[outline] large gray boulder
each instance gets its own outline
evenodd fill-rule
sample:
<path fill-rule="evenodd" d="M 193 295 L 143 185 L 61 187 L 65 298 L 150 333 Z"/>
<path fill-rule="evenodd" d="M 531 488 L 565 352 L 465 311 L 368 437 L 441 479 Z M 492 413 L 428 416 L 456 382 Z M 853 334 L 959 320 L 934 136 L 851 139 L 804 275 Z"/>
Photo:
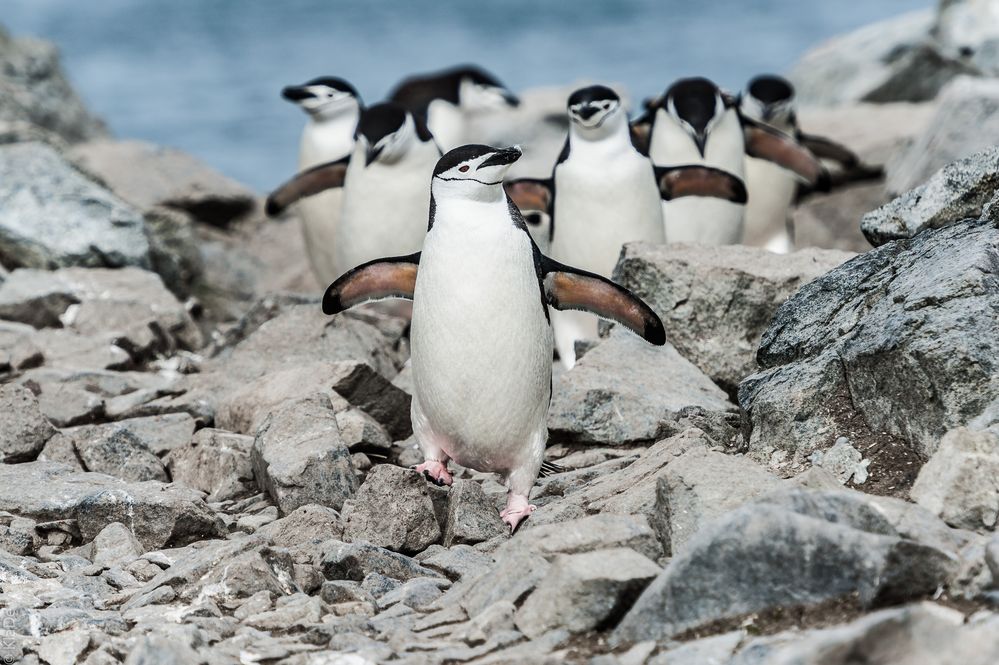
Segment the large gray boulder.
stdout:
<path fill-rule="evenodd" d="M 932 175 L 928 180 L 862 217 L 861 230 L 873 246 L 878 246 L 893 240 L 909 238 L 927 229 L 940 228 L 968 218 L 980 218 L 999 187 L 999 147 L 991 147 L 949 164 Z"/>
<path fill-rule="evenodd" d="M 895 194 L 905 192 L 924 183 L 940 169 L 953 162 L 967 157 L 999 142 L 999 80 L 962 76 L 949 83 L 941 92 L 936 104 L 934 115 L 924 131 L 904 149 L 897 152 L 887 165 L 886 191 Z"/>
<path fill-rule="evenodd" d="M 70 266 L 107 267 L 137 266 L 151 268 L 150 248 L 142 213 L 74 170 L 54 149 L 39 143 L 0 145 L 0 261 L 9 268 L 24 267 L 47 269 Z"/>
<path fill-rule="evenodd" d="M 763 339 L 757 358 L 764 370 L 743 381 L 738 397 L 752 428 L 749 438 L 750 456 L 787 474 L 807 467 L 807 457 L 845 435 L 873 460 L 870 469 L 873 478 L 883 471 L 880 454 L 888 465 L 903 461 L 911 482 L 922 458 L 933 453 L 941 436 L 948 430 L 966 424 L 980 414 L 999 394 L 999 319 L 995 316 L 999 303 L 996 268 L 999 251 L 999 231 L 994 222 L 970 220 L 918 235 L 911 240 L 890 243 L 858 257 L 803 287 L 779 309 Z"/>
<path fill-rule="evenodd" d="M 565 373 L 555 385 L 548 420 L 549 430 L 553 440 L 586 443 L 623 444 L 654 441 L 679 429 L 677 424 L 689 412 L 709 413 L 720 419 L 735 409 L 723 391 L 672 346 L 654 347 L 627 330 L 615 327 L 608 337 L 587 353 L 571 371 Z"/>
<path fill-rule="evenodd" d="M 69 84 L 61 68 L 58 51 L 54 45 L 44 40 L 28 37 L 14 38 L 0 27 L 0 121 L 30 124 L 52 132 L 70 143 L 105 136 L 107 132 L 103 122 L 89 112 Z"/>
<path fill-rule="evenodd" d="M 776 255 L 764 249 L 733 245 L 719 247 L 679 244 L 658 245 L 645 243 L 626 244 L 614 274 L 615 280 L 641 297 L 660 315 L 666 328 L 669 341 L 679 352 L 724 389 L 733 392 L 741 380 L 757 370 L 755 352 L 761 337 L 777 308 L 801 286 L 851 258 L 854 254 L 832 250 L 807 249 L 786 255 Z"/>
<path fill-rule="evenodd" d="M 114 522 L 126 524 L 146 549 L 155 549 L 170 545 L 181 545 L 206 538 L 224 537 L 223 525 L 204 503 L 201 493 L 177 486 L 152 481 L 142 482 L 126 482 L 100 473 L 80 473 L 65 465 L 48 462 L 32 462 L 18 465 L 0 465 L 0 505 L 13 514 L 41 520 L 75 519 L 84 542 L 93 540 L 105 527 Z"/>

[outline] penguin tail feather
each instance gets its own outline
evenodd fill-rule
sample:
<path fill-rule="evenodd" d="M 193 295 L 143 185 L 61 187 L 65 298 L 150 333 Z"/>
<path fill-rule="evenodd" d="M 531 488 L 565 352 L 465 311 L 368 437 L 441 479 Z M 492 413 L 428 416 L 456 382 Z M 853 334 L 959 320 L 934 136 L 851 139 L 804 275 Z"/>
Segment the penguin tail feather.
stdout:
<path fill-rule="evenodd" d="M 557 474 L 569 471 L 569 469 L 549 461 L 543 461 L 541 467 L 539 475 L 542 477 L 546 477 Z"/>

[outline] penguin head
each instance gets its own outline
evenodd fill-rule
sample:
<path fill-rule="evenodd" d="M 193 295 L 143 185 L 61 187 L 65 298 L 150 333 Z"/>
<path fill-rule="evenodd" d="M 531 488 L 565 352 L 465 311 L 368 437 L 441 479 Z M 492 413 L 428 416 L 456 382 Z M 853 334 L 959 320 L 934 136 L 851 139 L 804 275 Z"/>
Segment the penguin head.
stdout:
<path fill-rule="evenodd" d="M 470 66 L 462 66 L 452 71 L 457 80 L 457 95 L 458 105 L 463 111 L 471 113 L 506 109 L 519 106 L 519 99 L 494 76 L 478 67 Z"/>
<path fill-rule="evenodd" d="M 567 103 L 567 109 L 569 118 L 574 125 L 584 129 L 594 129 L 603 126 L 609 118 L 622 111 L 620 96 L 608 87 L 601 85 L 595 85 L 576 90 L 570 96 Z"/>
<path fill-rule="evenodd" d="M 401 159 L 416 141 L 427 141 L 433 139 L 423 122 L 417 119 L 403 107 L 390 102 L 377 104 L 362 110 L 355 133 L 356 149 L 364 151 L 366 167 L 376 161 L 387 164 L 391 164 Z"/>
<path fill-rule="evenodd" d="M 711 81 L 705 78 L 696 77 L 678 80 L 669 87 L 664 96 L 666 111 L 692 138 L 703 156 L 710 131 L 726 112 L 727 106 L 720 89 Z"/>
<path fill-rule="evenodd" d="M 781 76 L 767 74 L 755 77 L 748 84 L 746 90 L 740 99 L 740 109 L 745 116 L 784 129 L 790 128 L 794 123 L 794 89 L 791 83 Z"/>
<path fill-rule="evenodd" d="M 318 116 L 335 115 L 346 110 L 355 110 L 361 105 L 360 97 L 355 88 L 348 82 L 340 78 L 327 76 L 313 79 L 301 85 L 295 86 L 286 86 L 281 93 L 283 98 L 297 104 L 310 115 Z"/>
<path fill-rule="evenodd" d="M 484 145 L 473 144 L 461 146 L 450 151 L 441 157 L 433 171 L 432 190 L 435 196 L 445 196 L 483 201 L 506 198 L 502 185 L 505 176 L 511 165 L 522 156 L 522 150 L 517 146 L 506 148 L 497 148 Z"/>

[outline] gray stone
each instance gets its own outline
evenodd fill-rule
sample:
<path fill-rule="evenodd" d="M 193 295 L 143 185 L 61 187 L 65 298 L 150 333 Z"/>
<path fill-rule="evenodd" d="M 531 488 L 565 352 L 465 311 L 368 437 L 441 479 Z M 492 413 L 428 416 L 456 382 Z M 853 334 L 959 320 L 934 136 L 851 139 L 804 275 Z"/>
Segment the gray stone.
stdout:
<path fill-rule="evenodd" d="M 757 370 L 755 355 L 761 337 L 778 307 L 802 285 L 838 266 L 854 255 L 845 252 L 812 248 L 784 255 L 776 255 L 764 249 L 737 245 L 716 247 L 680 244 L 628 243 L 614 272 L 615 280 L 641 297 L 660 315 L 668 332 L 669 341 L 679 353 L 726 390 L 732 391 L 743 378 Z"/>
<path fill-rule="evenodd" d="M 700 665 L 707 663 L 728 664 L 731 658 L 745 637 L 744 631 L 739 630 L 693 640 L 684 643 L 680 646 L 663 651 L 648 661 L 646 665 Z"/>
<path fill-rule="evenodd" d="M 557 557 L 549 572 L 516 613 L 516 626 L 528 637 L 537 637 L 554 628 L 563 628 L 575 633 L 611 626 L 629 609 L 631 604 L 661 570 L 652 561 L 632 550 L 617 548 Z"/>
<path fill-rule="evenodd" d="M 32 392 L 23 386 L 7 384 L 0 386 L 0 463 L 7 464 L 34 460 L 42 450 L 48 440 L 56 433 L 55 429 L 40 411 L 38 401 Z"/>
<path fill-rule="evenodd" d="M 274 545 L 291 548 L 305 543 L 326 541 L 332 539 L 341 539 L 343 532 L 343 524 L 338 512 L 325 506 L 309 504 L 298 508 L 285 517 L 276 520 L 260 528 L 257 533 L 269 538 Z"/>
<path fill-rule="evenodd" d="M 320 592 L 320 596 L 324 602 L 332 605 L 334 604 L 352 602 L 368 602 L 374 605 L 375 601 L 374 597 L 367 591 L 362 589 L 358 582 L 342 580 L 329 580 L 323 582 Z"/>
<path fill-rule="evenodd" d="M 94 553 L 93 558 L 94 563 L 108 568 L 116 566 L 125 567 L 144 553 L 141 545 L 129 529 L 123 523 L 117 522 L 110 524 L 99 532 L 93 542 Z"/>
<path fill-rule="evenodd" d="M 407 581 L 388 592 L 378 598 L 378 606 L 380 610 L 399 603 L 418 611 L 424 611 L 442 595 L 442 589 L 450 585 L 449 581 L 439 578 L 416 578 Z"/>
<path fill-rule="evenodd" d="M 82 655 L 89 647 L 92 637 L 84 630 L 74 629 L 47 636 L 42 639 L 38 647 L 39 658 L 50 665 L 76 665 Z"/>
<path fill-rule="evenodd" d="M 952 81 L 940 92 L 933 117 L 925 131 L 904 149 L 897 152 L 887 164 L 886 190 L 893 194 L 901 194 L 933 179 L 938 183 L 926 192 L 933 197 L 920 209 L 928 212 L 935 203 L 939 206 L 941 184 L 935 174 L 948 165 L 980 152 L 984 147 L 999 144 L 999 123 L 996 119 L 996 113 L 999 109 L 999 80 L 962 76 Z M 980 182 L 979 188 L 986 189 L 989 175 L 971 172 L 967 168 L 962 172 L 951 168 L 951 174 L 955 179 L 950 188 L 958 193 L 950 193 L 949 202 L 953 208 L 968 210 L 973 204 L 973 196 L 981 197 L 980 192 L 970 192 L 964 197 L 960 198 L 961 181 L 973 177 Z M 963 216 L 979 216 L 969 212 Z"/>
<path fill-rule="evenodd" d="M 946 552 L 902 538 L 876 534 L 767 505 L 750 505 L 734 510 L 702 528 L 639 598 L 612 636 L 615 643 L 668 638 L 711 622 L 777 606 L 807 605 L 855 594 L 862 605 L 901 601 L 934 592 L 947 578 L 955 564 Z"/>
<path fill-rule="evenodd" d="M 257 431 L 251 454 L 256 481 L 259 487 L 270 495 L 283 515 L 305 504 L 315 503 L 341 509 L 346 499 L 353 495 L 358 486 L 349 452 L 340 440 L 334 412 L 326 395 L 317 394 L 298 400 L 287 402 L 270 413 Z"/>
<path fill-rule="evenodd" d="M 556 441 L 610 444 L 624 444 L 655 441 L 674 428 L 686 410 L 701 409 L 709 412 L 726 413 L 735 409 L 722 391 L 704 374 L 668 344 L 662 347 L 652 346 L 628 331 L 615 327 L 609 337 L 584 356 L 573 369 L 564 375 L 554 391 L 548 421 L 550 436 Z"/>
<path fill-rule="evenodd" d="M 161 276 L 166 286 L 179 297 L 185 298 L 203 284 L 204 262 L 195 226 L 191 219 L 184 213 L 166 207 L 156 207 L 146 211 L 144 215 L 150 249 L 150 259 L 153 270 Z"/>
<path fill-rule="evenodd" d="M 154 480 L 167 483 L 169 477 L 163 464 L 138 436 L 128 429 L 111 425 L 109 426 L 85 426 L 63 431 L 64 437 L 70 441 L 74 451 L 84 470 L 110 475 L 128 481 Z"/>
<path fill-rule="evenodd" d="M 453 581 L 477 576 L 485 571 L 493 561 L 492 556 L 480 552 L 467 545 L 454 545 L 448 548 L 441 547 L 438 551 L 427 554 L 431 551 L 431 547 L 419 556 L 419 560 L 422 565 L 438 572 Z"/>
<path fill-rule="evenodd" d="M 182 210 L 200 222 L 217 226 L 226 226 L 256 209 L 256 197 L 252 191 L 211 168 L 192 156 L 179 150 L 134 140 L 118 141 L 106 139 L 74 146 L 68 155 L 83 169 L 93 174 L 121 198 L 144 211 L 159 206 Z"/>
<path fill-rule="evenodd" d="M 105 136 L 107 132 L 103 122 L 88 111 L 67 80 L 60 64 L 58 50 L 52 43 L 32 37 L 13 38 L 4 30 L 0 30 L 0 96 L 0 120 L 34 125 L 57 135 L 65 141 L 74 142 Z"/>
<path fill-rule="evenodd" d="M 910 241 L 891 243 L 860 256 L 803 287 L 779 309 L 763 339 L 757 358 L 765 370 L 744 380 L 738 397 L 751 425 L 749 448 L 752 458 L 776 468 L 786 461 L 792 473 L 802 469 L 810 455 L 845 435 L 873 461 L 869 467 L 873 480 L 881 469 L 876 453 L 867 451 L 873 443 L 892 446 L 915 460 L 932 453 L 944 432 L 976 418 L 999 391 L 999 320 L 993 315 L 999 304 L 999 290 L 992 276 L 999 247 L 999 230 L 989 221 L 968 221 L 921 234 Z M 907 473 L 916 474 L 918 463 Z"/>
<path fill-rule="evenodd" d="M 380 424 L 360 409 L 353 408 L 337 412 L 336 417 L 342 440 L 352 452 L 359 451 L 378 454 L 387 457 L 391 455 L 393 446 L 392 439 Z"/>
<path fill-rule="evenodd" d="M 777 489 L 782 485 L 780 480 L 747 458 L 715 452 L 704 448 L 693 448 L 668 464 L 658 481 L 655 516 L 652 522 L 667 555 L 675 555 L 683 551 L 685 545 L 703 524 L 757 497 Z"/>
<path fill-rule="evenodd" d="M 0 259 L 7 268 L 25 267 L 47 269 L 69 266 L 112 267 L 134 266 L 151 268 L 150 250 L 142 214 L 76 171 L 54 149 L 39 143 L 0 145 Z"/>
<path fill-rule="evenodd" d="M 346 514 L 344 538 L 349 541 L 366 541 L 378 546 L 408 554 L 412 554 L 421 551 L 441 539 L 441 530 L 436 518 L 430 488 L 427 481 L 415 471 L 388 464 L 373 466 L 351 502 L 351 509 Z"/>
<path fill-rule="evenodd" d="M 861 229 L 872 244 L 877 246 L 893 240 L 910 238 L 925 230 L 939 228 L 970 218 L 979 218 L 999 187 L 999 148 L 991 147 L 948 164 L 930 176 L 926 181 L 879 208 L 864 215 L 861 221 Z"/>
<path fill-rule="evenodd" d="M 15 514 L 40 520 L 75 519 L 85 542 L 91 540 L 110 523 L 119 522 L 126 524 L 144 547 L 152 549 L 169 544 L 182 544 L 205 538 L 223 536 L 222 525 L 204 503 L 199 493 L 176 486 L 150 481 L 138 483 L 129 483 L 98 473 L 78 473 L 63 465 L 47 462 L 34 462 L 20 465 L 0 465 L 0 505 Z"/>
<path fill-rule="evenodd" d="M 253 437 L 236 434 L 219 429 L 205 428 L 195 433 L 186 445 L 174 449 L 164 458 L 173 481 L 207 493 L 207 501 L 223 501 L 251 494 L 255 487 L 251 457 L 251 451 L 254 441 Z"/>
<path fill-rule="evenodd" d="M 455 586 L 441 599 L 443 604 L 457 601 L 472 619 L 495 603 L 503 601 L 515 603 L 536 587 L 550 573 L 551 565 L 541 554 L 524 549 L 518 549 L 498 555 L 494 564 L 489 570 L 474 578 Z"/>
<path fill-rule="evenodd" d="M 333 543 L 323 557 L 322 566 L 324 576 L 328 579 L 362 581 L 369 573 L 376 572 L 397 580 L 403 581 L 419 577 L 437 577 L 435 572 L 421 565 L 409 557 L 368 543 L 356 542 L 354 543 Z"/>
<path fill-rule="evenodd" d="M 35 331 L 31 326 L 7 321 L 0 321 L 0 377 L 16 372 L 39 366 L 44 363 L 44 355 L 33 339 Z"/>
<path fill-rule="evenodd" d="M 952 527 L 981 531 L 994 531 L 999 519 L 999 435 L 989 431 L 976 432 L 963 428 L 956 428 L 944 436 L 937 450 L 922 468 L 910 493 L 912 500 L 940 517 Z"/>
<path fill-rule="evenodd" d="M 404 439 L 412 434 L 412 425 L 410 415 L 411 396 L 380 375 L 370 363 L 355 360 L 337 362 L 338 372 L 332 378 L 331 388 L 346 399 L 350 404 L 362 410 L 383 426 L 394 440 Z"/>
<path fill-rule="evenodd" d="M 443 543 L 446 548 L 458 544 L 475 544 L 506 533 L 508 529 L 500 518 L 494 500 L 486 496 L 480 484 L 474 481 L 457 479 L 449 491 Z"/>
<path fill-rule="evenodd" d="M 561 554 L 577 554 L 606 549 L 627 548 L 655 561 L 662 556 L 663 552 L 655 533 L 644 516 L 599 513 L 590 516 L 543 525 L 533 525 L 529 522 L 511 539 L 497 550 L 497 554 L 525 546 L 545 556 L 549 561 Z"/>

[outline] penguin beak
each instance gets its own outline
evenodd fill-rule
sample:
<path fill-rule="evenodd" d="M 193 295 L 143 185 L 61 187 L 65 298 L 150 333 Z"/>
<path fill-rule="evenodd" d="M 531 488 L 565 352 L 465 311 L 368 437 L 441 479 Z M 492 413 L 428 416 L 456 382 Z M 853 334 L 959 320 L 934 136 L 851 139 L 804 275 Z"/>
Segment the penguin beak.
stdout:
<path fill-rule="evenodd" d="M 576 111 L 576 115 L 585 121 L 594 116 L 599 110 L 596 106 L 590 105 L 588 104 L 581 107 Z"/>
<path fill-rule="evenodd" d="M 520 100 L 515 94 L 508 90 L 503 90 L 503 96 L 504 100 L 512 107 L 518 107 L 520 104 Z"/>
<path fill-rule="evenodd" d="M 296 102 L 315 97 L 315 95 L 305 86 L 287 86 L 282 89 L 281 96 L 288 101 Z"/>
<path fill-rule="evenodd" d="M 522 156 L 522 152 L 519 147 L 515 146 L 494 152 L 478 166 L 476 170 L 492 166 L 497 166 L 511 164 L 515 162 Z"/>
<path fill-rule="evenodd" d="M 366 161 L 365 165 L 368 166 L 378 158 L 382 152 L 385 146 L 377 146 L 369 146 L 366 151 Z"/>
<path fill-rule="evenodd" d="M 694 140 L 698 150 L 702 158 L 705 156 L 705 150 L 706 146 L 707 136 L 705 132 L 696 132 L 694 136 Z"/>

